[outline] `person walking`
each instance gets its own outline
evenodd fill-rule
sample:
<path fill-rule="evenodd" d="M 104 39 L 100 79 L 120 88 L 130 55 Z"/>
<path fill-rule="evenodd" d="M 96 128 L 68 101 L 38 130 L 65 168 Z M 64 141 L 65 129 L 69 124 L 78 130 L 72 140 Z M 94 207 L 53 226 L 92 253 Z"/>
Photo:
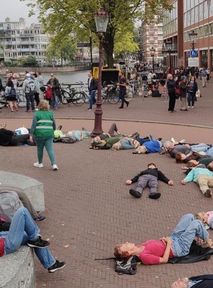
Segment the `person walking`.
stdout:
<path fill-rule="evenodd" d="M 16 90 L 13 82 L 13 77 L 11 76 L 8 80 L 6 84 L 5 95 L 9 105 L 9 107 L 11 111 L 11 112 L 18 111 L 17 96 Z"/>
<path fill-rule="evenodd" d="M 169 99 L 169 104 L 168 111 L 170 112 L 174 112 L 176 100 L 176 93 L 175 89 L 176 87 L 176 83 L 174 79 L 173 80 L 173 76 L 172 74 L 168 74 L 167 79 L 167 87 Z"/>
<path fill-rule="evenodd" d="M 126 79 L 123 72 L 121 72 L 119 80 L 119 97 L 121 101 L 121 107 L 120 105 L 119 109 L 123 109 L 124 107 L 124 102 L 127 106 L 128 107 L 129 105 L 129 101 L 125 100 L 126 91 L 126 87 L 127 83 L 126 84 Z"/>
<path fill-rule="evenodd" d="M 36 110 L 35 109 L 35 102 L 34 104 L 35 91 L 36 87 L 35 86 L 35 82 L 33 78 L 30 73 L 27 73 L 26 76 L 26 78 L 23 83 L 23 90 L 25 94 L 27 104 L 26 107 L 26 112 L 29 112 L 31 108 L 32 111 Z"/>
<path fill-rule="evenodd" d="M 188 111 L 187 106 L 187 77 L 182 75 L 181 80 L 179 84 L 180 92 L 180 103 L 181 107 L 180 110 L 183 111 Z"/>
<path fill-rule="evenodd" d="M 206 87 L 207 81 L 207 72 L 205 68 L 203 68 L 200 73 L 201 75 L 202 82 L 202 86 L 203 88 Z"/>
<path fill-rule="evenodd" d="M 34 163 L 34 167 L 40 168 L 44 168 L 43 161 L 43 153 L 44 147 L 45 147 L 51 162 L 52 168 L 54 171 L 58 170 L 58 166 L 56 164 L 55 155 L 53 147 L 54 130 L 56 130 L 56 126 L 54 116 L 52 111 L 49 111 L 49 103 L 45 100 L 41 100 L 38 106 L 39 110 L 35 112 L 33 119 L 31 130 L 31 134 L 35 139 L 37 147 L 37 152 L 38 162 Z"/>

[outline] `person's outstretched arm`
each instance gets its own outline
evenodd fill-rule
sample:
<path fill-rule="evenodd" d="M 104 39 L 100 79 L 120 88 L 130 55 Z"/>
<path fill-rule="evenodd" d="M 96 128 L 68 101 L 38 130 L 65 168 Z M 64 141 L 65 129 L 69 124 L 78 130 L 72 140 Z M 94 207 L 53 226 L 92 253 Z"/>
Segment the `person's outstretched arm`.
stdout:
<path fill-rule="evenodd" d="M 174 184 L 172 180 L 167 178 L 162 172 L 158 170 L 158 180 L 159 180 L 171 186 L 175 185 Z"/>

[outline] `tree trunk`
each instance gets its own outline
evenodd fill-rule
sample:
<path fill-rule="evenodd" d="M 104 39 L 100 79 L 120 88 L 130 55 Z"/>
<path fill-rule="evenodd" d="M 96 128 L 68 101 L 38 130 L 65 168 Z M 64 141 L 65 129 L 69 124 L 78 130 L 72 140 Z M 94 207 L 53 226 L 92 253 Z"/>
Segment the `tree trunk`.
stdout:
<path fill-rule="evenodd" d="M 114 42 L 115 32 L 113 28 L 109 27 L 108 28 L 105 34 L 104 33 L 103 46 L 105 54 L 105 59 L 107 64 L 109 68 L 113 68 L 114 61 L 113 56 L 114 46 Z"/>

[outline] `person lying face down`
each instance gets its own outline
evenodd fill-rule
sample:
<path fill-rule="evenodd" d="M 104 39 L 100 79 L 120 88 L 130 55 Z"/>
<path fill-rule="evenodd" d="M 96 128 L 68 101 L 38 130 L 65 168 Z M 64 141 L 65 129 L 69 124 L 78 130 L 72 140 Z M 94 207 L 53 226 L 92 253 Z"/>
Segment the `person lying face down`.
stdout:
<path fill-rule="evenodd" d="M 210 248 L 212 246 L 212 242 L 209 238 L 208 233 L 203 223 L 199 220 L 192 214 L 184 214 L 173 231 L 169 237 L 164 237 L 159 240 L 149 240 L 145 242 L 138 244 L 126 242 L 126 243 L 116 245 L 114 250 L 114 254 L 116 258 L 124 259 L 128 258 L 132 256 L 137 256 L 144 265 L 154 265 L 166 263 L 168 262 L 169 258 L 185 256 L 188 255 L 193 241 L 198 238 L 205 242 Z"/>
<path fill-rule="evenodd" d="M 179 279 L 176 281 L 172 283 L 171 288 L 212 288 L 213 286 L 213 274 L 208 274 L 210 275 L 201 275 L 188 278 L 185 278 Z"/>

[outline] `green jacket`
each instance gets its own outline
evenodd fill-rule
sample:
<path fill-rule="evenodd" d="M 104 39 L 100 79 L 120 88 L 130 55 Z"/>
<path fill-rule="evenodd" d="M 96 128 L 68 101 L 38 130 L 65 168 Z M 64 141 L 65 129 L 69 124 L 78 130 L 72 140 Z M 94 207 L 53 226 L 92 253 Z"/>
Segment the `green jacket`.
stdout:
<path fill-rule="evenodd" d="M 56 128 L 53 112 L 44 110 L 40 110 L 35 112 L 32 124 L 31 130 L 31 134 L 36 138 L 53 138 L 54 136 L 54 131 Z"/>

